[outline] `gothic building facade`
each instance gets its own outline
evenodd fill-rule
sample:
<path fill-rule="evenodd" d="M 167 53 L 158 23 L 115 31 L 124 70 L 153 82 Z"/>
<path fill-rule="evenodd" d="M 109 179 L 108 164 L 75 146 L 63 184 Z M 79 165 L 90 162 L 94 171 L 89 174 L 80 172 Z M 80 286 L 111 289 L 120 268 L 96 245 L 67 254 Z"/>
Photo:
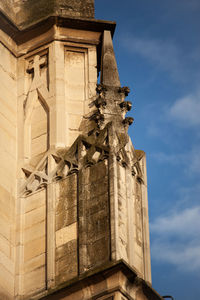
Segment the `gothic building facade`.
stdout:
<path fill-rule="evenodd" d="M 130 89 L 121 86 L 112 41 L 115 29 L 115 22 L 96 20 L 94 16 L 94 0 L 8 0 L 0 2 L 0 182 L 0 300 L 58 299 L 75 300 L 97 299 L 102 300 L 154 300 L 163 299 L 152 289 L 151 279 L 148 209 L 145 153 L 134 148 L 127 132 L 134 119 L 125 115 L 131 108 L 131 102 L 126 99 Z M 99 73 L 101 84 L 96 84 Z"/>

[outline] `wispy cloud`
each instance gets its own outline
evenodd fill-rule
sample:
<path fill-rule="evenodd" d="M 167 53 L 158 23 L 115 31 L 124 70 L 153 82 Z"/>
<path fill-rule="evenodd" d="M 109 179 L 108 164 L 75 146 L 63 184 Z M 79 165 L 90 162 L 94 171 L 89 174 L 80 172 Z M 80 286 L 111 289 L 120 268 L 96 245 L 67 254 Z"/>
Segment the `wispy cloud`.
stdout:
<path fill-rule="evenodd" d="M 173 236 L 171 235 L 187 237 L 188 236 L 197 236 L 200 232 L 200 205 L 199 207 L 189 208 L 179 212 L 179 211 L 174 212 L 166 216 L 160 217 L 155 220 L 151 225 L 151 230 L 156 234 L 163 234 Z"/>
<path fill-rule="evenodd" d="M 182 207 L 186 207 L 191 206 L 191 202 L 194 205 L 198 206 L 200 201 L 200 189 L 199 180 L 197 180 L 196 183 L 192 183 L 192 185 L 188 185 L 190 184 L 179 186 L 176 190 L 177 194 L 177 198 L 180 200 L 174 205 L 176 205 L 176 209 L 182 211 L 180 210 L 184 208 Z"/>
<path fill-rule="evenodd" d="M 187 176 L 195 176 L 200 174 L 200 154 L 199 156 L 200 150 L 200 145 L 198 144 L 192 146 L 192 147 L 189 151 L 180 153 L 174 152 L 176 153 L 159 152 L 155 152 L 151 154 L 149 156 L 160 164 L 165 164 L 173 166 L 178 166 L 176 165 L 182 166 L 182 169 Z"/>
<path fill-rule="evenodd" d="M 199 126 L 200 124 L 200 92 L 198 91 L 194 94 L 188 95 L 182 98 L 176 100 L 172 106 L 169 112 L 170 117 L 176 121 L 178 121 L 183 127 L 194 126 Z"/>
<path fill-rule="evenodd" d="M 180 154 L 182 153 L 177 154 L 177 153 L 172 154 L 163 152 L 155 152 L 150 155 L 153 159 L 162 164 L 169 164 L 173 165 L 183 163 L 185 156 L 185 154 Z"/>
<path fill-rule="evenodd" d="M 121 42 L 129 53 L 132 53 L 141 57 L 150 63 L 154 69 L 164 72 L 162 76 L 164 76 L 167 74 L 171 77 L 173 81 L 181 83 L 190 83 L 191 86 L 198 84 L 200 75 L 199 72 L 199 60 L 200 56 L 199 51 L 199 45 L 198 43 L 190 49 L 186 49 L 183 44 L 178 44 L 173 35 L 171 38 L 149 37 L 140 37 L 134 36 L 130 33 L 120 38 Z"/>
<path fill-rule="evenodd" d="M 154 64 L 154 66 L 166 71 L 170 72 L 171 75 L 177 77 L 177 71 L 179 74 L 179 71 L 182 67 L 180 63 L 181 50 L 176 46 L 176 44 L 171 42 L 167 40 L 142 38 L 132 37 L 134 36 L 129 36 L 125 38 L 126 42 L 125 44 L 129 46 L 126 48 L 130 51 L 142 56 Z"/>
<path fill-rule="evenodd" d="M 151 249 L 153 258 L 156 260 L 175 265 L 179 269 L 186 271 L 194 271 L 199 270 L 200 266 L 200 242 L 199 238 L 200 234 L 200 206 L 196 206 L 198 207 L 188 208 L 181 211 L 177 211 L 162 217 L 157 218 L 151 225 L 152 239 Z"/>

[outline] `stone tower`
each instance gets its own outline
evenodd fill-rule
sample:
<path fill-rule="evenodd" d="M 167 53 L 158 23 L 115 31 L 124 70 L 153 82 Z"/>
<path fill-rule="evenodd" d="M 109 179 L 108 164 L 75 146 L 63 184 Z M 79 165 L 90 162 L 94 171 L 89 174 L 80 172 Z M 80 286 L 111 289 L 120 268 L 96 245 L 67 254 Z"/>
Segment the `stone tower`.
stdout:
<path fill-rule="evenodd" d="M 127 133 L 128 128 L 134 120 L 124 115 L 131 109 L 131 102 L 125 100 L 130 90 L 126 87 L 121 87 L 112 42 L 115 26 L 114 22 L 94 20 L 94 0 L 5 0 L 0 2 L 0 166 L 0 300 L 58 299 L 75 300 L 97 299 L 102 300 L 141 300 L 161 298 L 151 287 L 149 235 L 145 152 L 139 150 L 135 150 Z M 97 85 L 97 76 L 100 72 L 100 84 Z"/>

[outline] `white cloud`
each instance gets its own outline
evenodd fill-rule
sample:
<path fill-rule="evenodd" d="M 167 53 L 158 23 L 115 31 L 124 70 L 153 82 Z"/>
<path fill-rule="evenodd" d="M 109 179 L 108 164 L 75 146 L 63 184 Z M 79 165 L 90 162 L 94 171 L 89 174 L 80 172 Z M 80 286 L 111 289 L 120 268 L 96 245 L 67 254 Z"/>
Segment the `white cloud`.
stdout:
<path fill-rule="evenodd" d="M 122 38 L 124 46 L 125 44 L 127 49 L 128 50 L 146 58 L 149 62 L 153 63 L 154 67 L 158 68 L 165 71 L 169 72 L 172 77 L 177 80 L 181 80 L 184 74 L 183 69 L 182 59 L 183 55 L 182 50 L 173 42 L 169 40 L 165 39 L 143 38 L 138 38 L 131 35 Z"/>
<path fill-rule="evenodd" d="M 160 217 L 155 220 L 150 226 L 152 234 L 152 243 L 151 245 L 152 257 L 156 260 L 175 265 L 179 269 L 186 271 L 195 271 L 200 269 L 200 238 L 199 240 L 200 232 L 200 206 L 192 208 L 188 208 L 184 210 L 175 212 L 166 216 Z"/>
<path fill-rule="evenodd" d="M 156 161 L 161 164 L 165 164 L 173 166 L 177 165 L 182 166 L 182 170 L 183 170 L 185 175 L 190 176 L 195 176 L 199 174 L 200 174 L 200 154 L 199 156 L 200 150 L 200 146 L 197 142 L 197 144 L 193 145 L 191 149 L 189 151 L 180 153 L 174 152 L 176 153 L 156 152 L 150 154 L 150 157 Z"/>
<path fill-rule="evenodd" d="M 182 163 L 185 157 L 185 155 L 181 154 L 176 154 L 178 153 L 172 154 L 161 152 L 155 152 L 151 154 L 151 158 L 153 158 L 154 159 L 160 163 L 165 164 L 165 163 L 175 165 L 175 164 L 179 164 L 181 161 Z"/>
<path fill-rule="evenodd" d="M 179 200 L 180 199 L 177 203 L 177 209 L 182 209 L 180 208 L 186 205 L 191 205 L 191 199 L 194 206 L 195 205 L 199 205 L 200 193 L 200 188 L 199 181 L 198 179 L 196 184 L 193 183 L 190 187 L 190 185 L 185 186 L 183 185 L 179 187 L 178 187 L 177 191 L 178 195 Z"/>
<path fill-rule="evenodd" d="M 199 126 L 200 124 L 200 92 L 198 92 L 193 95 L 189 95 L 180 99 L 176 100 L 170 109 L 169 112 L 170 117 L 176 121 L 177 121 L 184 127 L 195 126 Z"/>
<path fill-rule="evenodd" d="M 197 174 L 199 173 L 200 175 L 200 146 L 196 145 L 198 146 L 194 147 L 190 154 L 190 156 L 189 154 L 187 158 L 188 164 L 188 170 L 190 174 Z"/>
<path fill-rule="evenodd" d="M 153 258 L 158 261 L 162 261 L 163 262 L 172 264 L 176 266 L 179 270 L 187 272 L 192 272 L 197 271 L 198 273 L 200 266 L 200 242 L 192 243 L 184 243 L 180 244 L 176 243 L 175 244 L 171 243 L 168 242 L 164 243 L 159 240 L 156 240 L 152 245 L 151 249 Z"/>
<path fill-rule="evenodd" d="M 189 235 L 190 236 L 195 236 L 200 233 L 200 206 L 198 207 L 197 207 L 186 209 L 180 212 L 176 212 L 164 217 L 157 218 L 151 225 L 151 229 L 153 233 L 159 234 L 172 235 L 178 235 L 179 237 L 183 235 L 184 237 Z"/>

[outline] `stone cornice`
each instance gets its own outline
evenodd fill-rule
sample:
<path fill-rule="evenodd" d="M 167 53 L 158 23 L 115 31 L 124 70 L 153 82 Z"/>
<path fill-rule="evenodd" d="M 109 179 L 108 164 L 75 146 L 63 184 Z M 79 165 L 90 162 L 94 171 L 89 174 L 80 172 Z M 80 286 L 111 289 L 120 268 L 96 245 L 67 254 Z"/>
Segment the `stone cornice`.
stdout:
<path fill-rule="evenodd" d="M 115 262 L 111 262 L 106 265 L 101 266 L 91 272 L 91 270 L 83 275 L 78 277 L 50 291 L 46 295 L 42 294 L 40 300 L 45 300 L 64 299 L 64 297 L 74 292 L 96 283 L 99 282 L 104 281 L 115 274 L 119 273 L 119 272 L 123 273 L 125 277 L 130 284 L 138 289 L 142 290 L 147 299 L 152 300 L 162 300 L 163 298 L 153 289 L 151 285 L 144 280 L 137 276 L 137 272 L 131 267 L 123 260 L 120 260 Z M 120 285 L 113 286 L 112 291 L 121 290 Z M 128 299 L 133 299 L 127 295 Z M 107 290 L 108 294 L 110 292 Z"/>
<path fill-rule="evenodd" d="M 25 29 L 21 30 L 14 24 L 0 11 L 0 30 L 4 31 L 18 46 L 46 32 L 51 29 L 54 25 L 58 27 L 68 28 L 80 30 L 84 30 L 96 32 L 104 32 L 105 29 L 111 31 L 112 35 L 114 34 L 116 23 L 111 21 L 98 20 L 94 19 L 82 19 L 54 16 L 49 17 L 36 24 Z"/>

